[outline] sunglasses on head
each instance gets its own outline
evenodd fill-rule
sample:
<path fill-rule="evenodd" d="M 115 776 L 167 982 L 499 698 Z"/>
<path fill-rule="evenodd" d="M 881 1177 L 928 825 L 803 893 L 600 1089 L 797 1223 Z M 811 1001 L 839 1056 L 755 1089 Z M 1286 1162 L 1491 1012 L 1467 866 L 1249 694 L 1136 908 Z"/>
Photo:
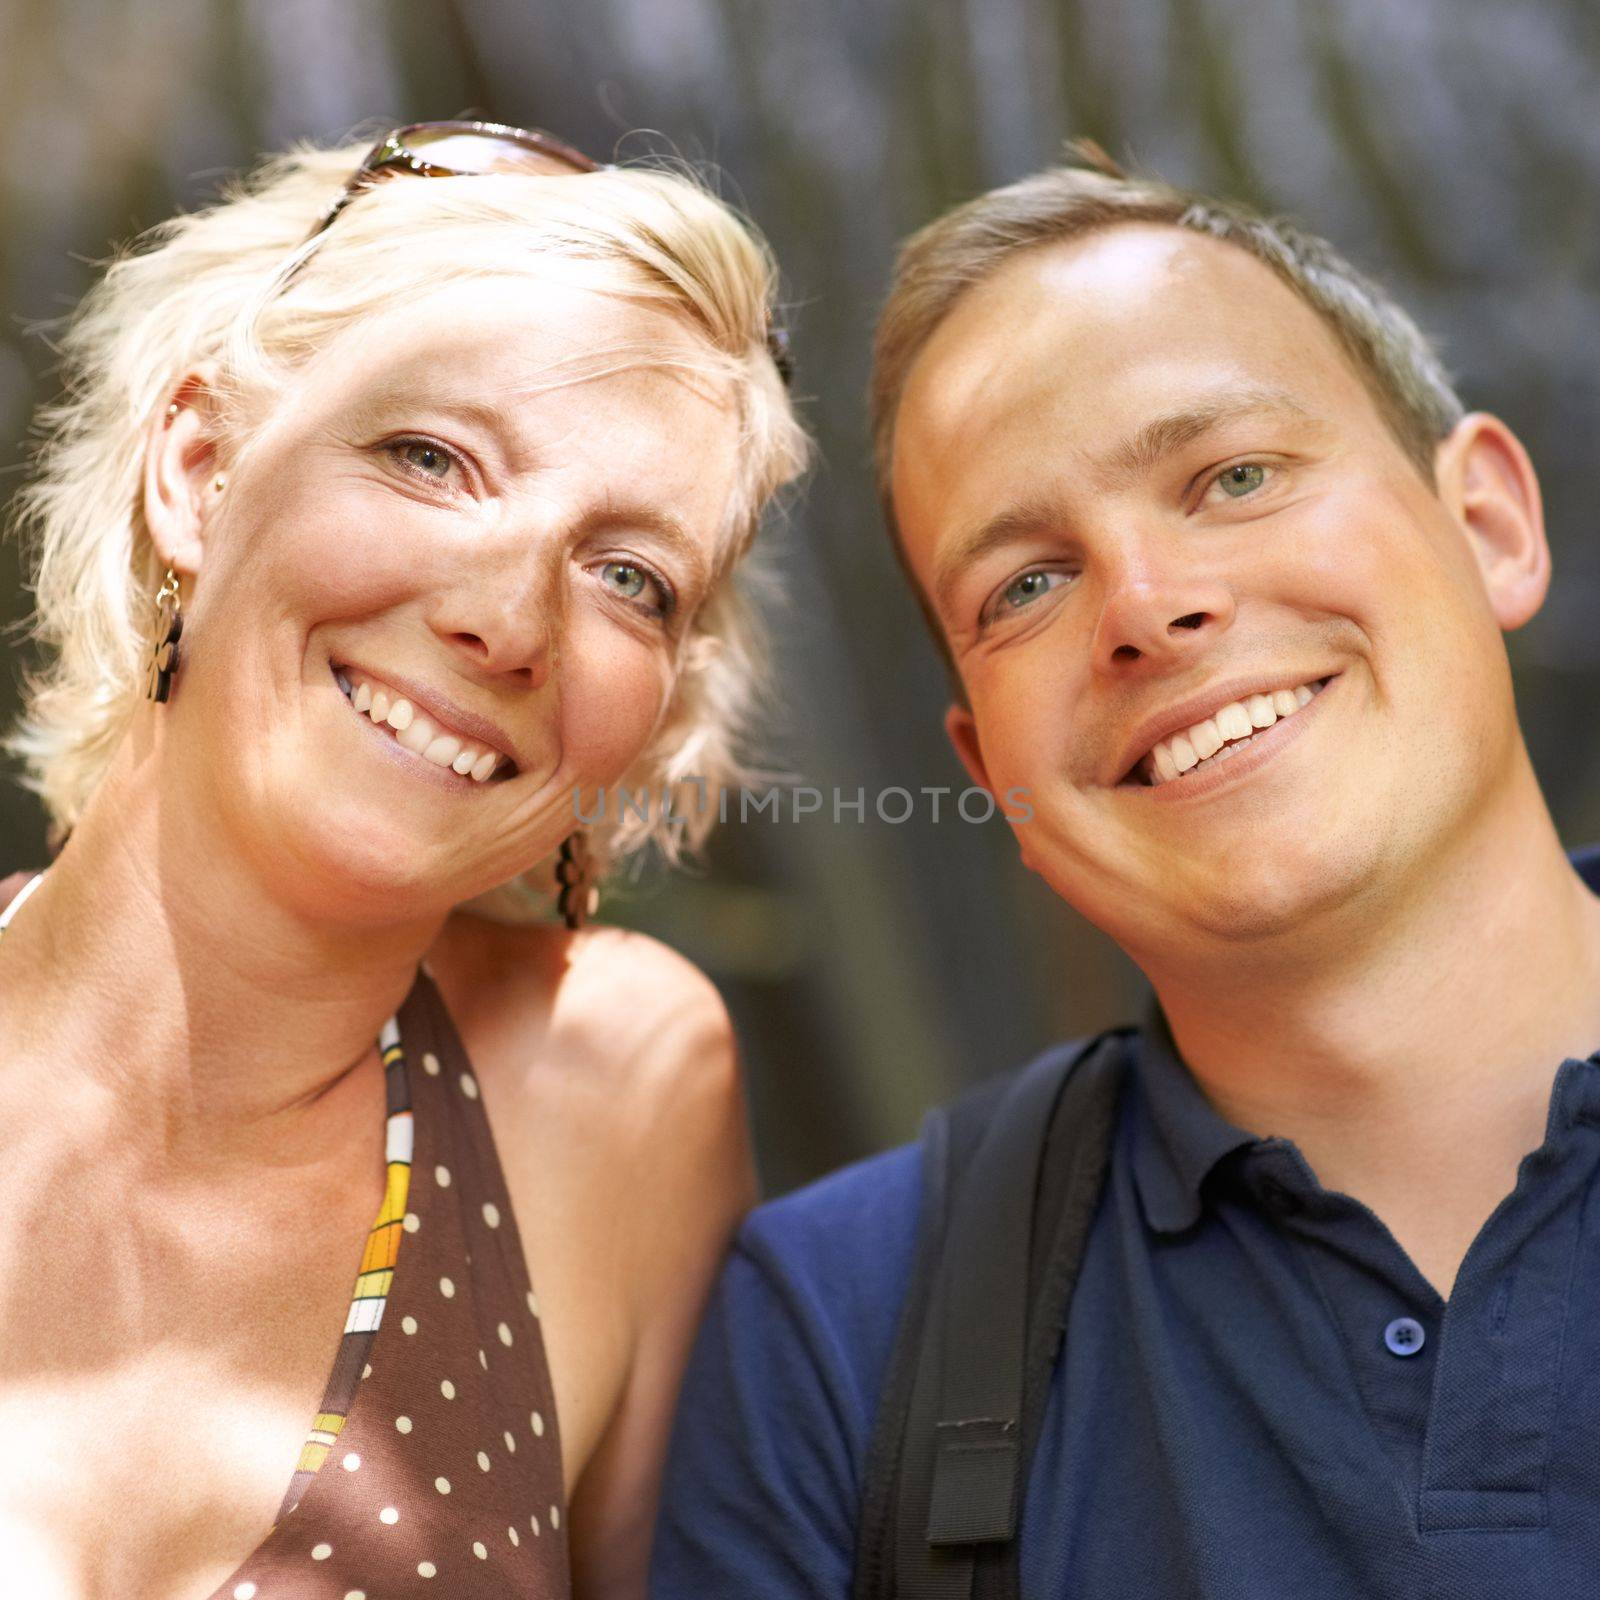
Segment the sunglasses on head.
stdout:
<path fill-rule="evenodd" d="M 478 121 L 437 121 L 411 124 L 390 131 L 371 148 L 338 197 L 307 237 L 307 246 L 324 232 L 353 199 L 379 182 L 396 175 L 440 178 L 508 173 L 550 176 L 579 175 L 610 169 L 547 132 Z M 784 385 L 790 385 L 793 370 L 788 333 L 767 313 L 767 346 Z"/>

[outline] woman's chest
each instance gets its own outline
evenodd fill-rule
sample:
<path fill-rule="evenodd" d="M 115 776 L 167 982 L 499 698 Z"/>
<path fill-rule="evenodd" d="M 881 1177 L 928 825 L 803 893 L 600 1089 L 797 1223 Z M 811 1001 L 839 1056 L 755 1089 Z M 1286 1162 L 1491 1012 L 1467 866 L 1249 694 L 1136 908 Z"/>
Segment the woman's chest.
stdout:
<path fill-rule="evenodd" d="M 160 1600 L 201 1600 L 270 1532 L 317 1410 L 343 1326 L 364 1230 L 351 1205 L 325 1201 L 321 1217 L 305 1207 L 296 1230 L 286 1230 L 277 1215 L 209 1214 L 193 1224 L 209 1234 L 209 1247 L 195 1251 L 188 1226 L 164 1210 L 158 1219 L 135 1208 L 101 1228 L 42 1218 L 18 1236 L 0 1271 L 6 1335 L 0 1356 L 0 1564 L 17 1591 L 44 1600 L 134 1596 Z"/>
<path fill-rule="evenodd" d="M 9 1385 L 0 1399 L 0 1434 L 8 1443 L 0 1464 L 0 1566 L 17 1592 L 41 1600 L 197 1600 L 208 1595 L 269 1532 L 315 1409 L 304 1385 L 275 1386 L 231 1363 L 175 1352 L 129 1362 L 116 1371 L 78 1375 L 72 1381 Z"/>

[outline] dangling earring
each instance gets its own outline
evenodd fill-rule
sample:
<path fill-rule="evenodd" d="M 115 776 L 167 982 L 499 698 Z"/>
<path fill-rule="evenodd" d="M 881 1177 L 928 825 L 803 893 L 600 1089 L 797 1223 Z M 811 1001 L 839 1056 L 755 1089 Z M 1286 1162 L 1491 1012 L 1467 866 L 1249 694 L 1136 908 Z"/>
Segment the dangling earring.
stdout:
<path fill-rule="evenodd" d="M 568 929 L 574 931 L 580 930 L 598 907 L 600 890 L 589 881 L 594 862 L 589 854 L 587 835 L 581 828 L 568 835 L 559 845 L 556 878 L 561 887 L 557 899 L 558 908 Z"/>
<path fill-rule="evenodd" d="M 164 703 L 169 699 L 173 682 L 180 668 L 180 653 L 179 642 L 183 626 L 180 611 L 179 579 L 169 565 L 162 585 L 154 599 L 159 613 L 156 635 L 147 657 L 145 696 L 152 701 Z"/>

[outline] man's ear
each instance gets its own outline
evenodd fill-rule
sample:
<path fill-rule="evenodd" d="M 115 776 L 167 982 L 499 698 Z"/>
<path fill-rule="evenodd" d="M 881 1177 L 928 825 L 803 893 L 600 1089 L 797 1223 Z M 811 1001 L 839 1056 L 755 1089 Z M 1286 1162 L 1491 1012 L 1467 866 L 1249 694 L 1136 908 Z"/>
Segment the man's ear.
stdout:
<path fill-rule="evenodd" d="M 1506 424 L 1491 414 L 1476 411 L 1465 416 L 1435 450 L 1435 469 L 1439 495 L 1463 529 L 1477 561 L 1492 610 L 1501 629 L 1508 632 L 1528 622 L 1543 604 L 1550 578 L 1551 566 L 1537 475 L 1524 447 Z"/>
<path fill-rule="evenodd" d="M 948 737 L 974 785 L 989 793 L 1009 821 L 1026 819 L 1014 819 L 993 787 L 979 743 L 975 719 L 969 709 L 959 703 L 951 703 L 945 712 L 945 727 Z M 1039 872 L 1038 865 L 1030 853 L 1029 839 L 1033 830 L 1013 827 L 1019 850 L 1022 865 L 1031 871 Z M 1027 791 L 1010 790 L 1009 795 L 1026 795 Z M 1027 815 L 1032 815 L 1031 806 Z"/>
<path fill-rule="evenodd" d="M 160 560 L 181 575 L 193 576 L 201 566 L 206 522 L 221 491 L 217 474 L 216 438 L 219 409 L 216 385 L 217 369 L 209 366 L 191 370 L 163 401 L 147 427 L 142 497 L 145 523 Z"/>
<path fill-rule="evenodd" d="M 974 785 L 993 793 L 979 743 L 975 721 L 970 710 L 956 702 L 947 707 L 944 722 L 947 735 Z"/>

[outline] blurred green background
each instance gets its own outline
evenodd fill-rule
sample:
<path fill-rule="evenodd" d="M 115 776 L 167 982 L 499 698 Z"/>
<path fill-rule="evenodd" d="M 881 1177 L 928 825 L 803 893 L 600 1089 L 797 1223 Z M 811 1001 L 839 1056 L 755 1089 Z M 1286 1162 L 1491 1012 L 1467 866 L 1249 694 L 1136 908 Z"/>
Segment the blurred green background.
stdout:
<path fill-rule="evenodd" d="M 953 202 L 1047 162 L 1070 134 L 1088 134 L 1170 177 L 1294 214 L 1385 280 L 1442 344 L 1469 405 L 1497 410 L 1523 435 L 1543 475 L 1558 574 L 1551 602 L 1511 646 L 1533 756 L 1569 844 L 1600 836 L 1600 740 L 1590 735 L 1600 674 L 1600 555 L 1592 509 L 1600 379 L 1600 13 L 1590 0 L 1319 0 L 517 0 L 0 0 L 0 493 L 17 484 L 29 414 L 54 388 L 49 342 L 29 328 L 70 308 L 111 245 L 211 192 L 220 176 L 300 136 L 330 141 L 360 124 L 476 113 L 549 127 L 598 155 L 667 149 L 722 170 L 721 184 L 768 232 L 784 268 L 805 414 L 822 454 L 803 501 L 770 536 L 788 593 L 772 614 L 786 704 L 768 730 L 767 758 L 826 790 L 965 784 L 941 731 L 942 677 L 878 526 L 868 469 L 864 399 L 870 332 L 897 239 Z M 1021 869 L 1004 822 L 880 822 L 868 819 L 730 823 L 697 876 L 646 879 L 605 913 L 668 938 L 707 969 L 725 992 L 741 1032 L 765 1183 L 772 1193 L 911 1133 L 924 1105 L 1061 1037 L 1125 1017 L 1139 989 L 1128 963 Z M 3 868 L 44 861 L 42 816 L 11 782 L 0 791 Z M 26 610 L 14 547 L 0 550 L 0 621 Z M 9 718 L 20 659 L 13 656 L 0 696 Z"/>

